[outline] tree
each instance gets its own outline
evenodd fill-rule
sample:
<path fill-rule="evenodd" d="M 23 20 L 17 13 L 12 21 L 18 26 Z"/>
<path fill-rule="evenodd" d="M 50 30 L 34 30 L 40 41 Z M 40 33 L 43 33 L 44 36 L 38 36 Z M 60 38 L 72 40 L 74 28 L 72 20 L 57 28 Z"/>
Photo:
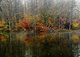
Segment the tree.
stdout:
<path fill-rule="evenodd" d="M 0 12 L 2 12 L 2 10 L 1 6 L 0 7 Z M 0 0 L 0 5 L 1 5 L 1 4 L 2 0 Z M 1 19 L 1 13 L 0 15 L 0 21 Z"/>
<path fill-rule="evenodd" d="M 75 0 L 70 0 L 70 17 L 69 22 L 70 20 L 69 31 L 71 28 L 73 16 L 73 10 L 75 7 Z"/>
<path fill-rule="evenodd" d="M 1 6 L 0 7 L 0 11 L 2 12 Z M 1 1 L 3 0 L 0 0 L 0 5 L 1 5 Z"/>

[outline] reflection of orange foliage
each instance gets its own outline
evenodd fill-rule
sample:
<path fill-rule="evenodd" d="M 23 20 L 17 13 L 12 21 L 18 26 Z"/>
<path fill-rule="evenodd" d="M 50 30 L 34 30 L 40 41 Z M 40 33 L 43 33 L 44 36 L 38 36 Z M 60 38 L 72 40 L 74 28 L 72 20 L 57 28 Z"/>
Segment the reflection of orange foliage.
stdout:
<path fill-rule="evenodd" d="M 54 30 L 57 30 L 58 28 L 59 27 L 54 27 Z"/>
<path fill-rule="evenodd" d="M 28 38 L 27 37 L 26 42 L 28 42 L 32 39 L 30 38 Z"/>
<path fill-rule="evenodd" d="M 32 44 L 31 40 L 33 39 L 29 38 L 26 38 L 25 41 L 26 44 L 27 42 L 27 47 L 28 47 Z"/>
<path fill-rule="evenodd" d="M 5 42 L 6 40 L 4 36 L 0 36 L 1 41 Z"/>
<path fill-rule="evenodd" d="M 36 40 L 36 45 L 39 46 L 40 46 L 41 43 L 45 43 L 45 37 L 49 35 L 50 34 L 45 33 L 41 33 L 37 35 L 35 41 L 34 38 L 30 38 L 30 36 L 27 36 L 27 38 L 25 38 L 25 43 L 27 43 L 26 47 L 27 45 L 27 47 L 31 46 L 35 46 L 35 43 L 34 43 Z"/>
<path fill-rule="evenodd" d="M 53 36 L 49 38 L 45 38 L 50 35 L 46 33 L 42 33 L 39 35 L 37 35 L 37 43 L 40 44 L 45 45 L 43 44 L 47 42 L 49 45 L 54 43 L 53 42 L 54 37 Z M 38 44 L 38 46 L 39 46 L 39 45 Z"/>
<path fill-rule="evenodd" d="M 57 33 L 53 34 L 55 33 L 51 34 L 45 33 L 41 33 L 37 35 L 36 34 L 36 39 L 35 36 L 32 38 L 30 36 L 26 36 L 28 37 L 24 40 L 25 42 L 27 47 L 31 47 L 32 46 L 33 47 L 38 46 L 36 47 L 42 46 L 42 47 L 46 45 L 44 44 L 50 45 L 48 46 L 53 46 L 54 44 L 54 46 L 58 44 L 59 45 L 66 45 L 68 43 L 68 39 L 64 39 L 62 36 L 59 40 L 59 34 Z M 49 35 L 50 35 L 50 36 L 49 37 Z"/>
<path fill-rule="evenodd" d="M 37 35 L 38 40 L 39 39 L 42 39 L 50 34 L 44 33 L 39 34 L 41 35 Z"/>

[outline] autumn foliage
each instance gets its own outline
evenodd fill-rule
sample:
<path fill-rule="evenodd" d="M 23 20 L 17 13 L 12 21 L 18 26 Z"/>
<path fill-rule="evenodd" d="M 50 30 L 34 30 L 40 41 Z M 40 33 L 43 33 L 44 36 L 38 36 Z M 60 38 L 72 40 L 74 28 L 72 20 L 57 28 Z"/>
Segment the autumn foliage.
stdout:
<path fill-rule="evenodd" d="M 70 22 L 69 19 L 63 18 L 64 17 L 59 17 L 55 19 L 53 19 L 57 16 L 54 16 L 54 13 L 50 14 L 42 12 L 44 13 L 40 14 L 37 14 L 33 16 L 34 15 L 31 15 L 25 14 L 24 17 L 23 16 L 20 20 L 16 20 L 18 21 L 14 24 L 15 27 L 14 28 L 10 25 L 13 25 L 11 23 L 7 25 L 6 24 L 2 18 L 2 21 L 0 21 L 0 28 L 1 26 L 0 30 L 4 30 L 8 29 L 9 31 L 9 25 L 12 30 L 10 31 L 15 31 L 13 30 L 20 31 L 32 31 L 30 30 L 41 32 L 52 30 L 56 30 L 65 31 L 64 29 L 69 29 Z M 80 20 L 76 20 L 76 19 L 71 23 L 71 27 L 72 25 L 75 30 L 77 28 L 80 29 L 80 25 L 79 22 Z"/>
<path fill-rule="evenodd" d="M 17 24 L 18 29 L 20 29 L 26 31 L 27 28 L 28 30 L 31 26 L 31 24 L 27 21 L 29 20 L 24 19 L 26 20 L 22 20 L 18 23 Z"/>
<path fill-rule="evenodd" d="M 75 19 L 72 24 L 73 24 L 74 29 L 80 29 L 80 23 L 79 22 L 80 20 Z"/>
<path fill-rule="evenodd" d="M 36 30 L 43 32 L 43 31 L 47 31 L 49 28 L 43 25 L 44 24 L 37 23 L 36 26 L 33 26 L 37 29 Z"/>
<path fill-rule="evenodd" d="M 48 30 L 48 26 L 47 28 L 43 23 L 40 22 L 41 20 L 38 16 L 37 14 L 34 18 L 33 16 L 29 17 L 26 15 L 26 17 L 20 21 L 20 22 L 15 25 L 15 28 L 17 24 L 17 29 L 24 30 L 24 31 L 28 30 L 36 30 L 42 32 L 47 31 Z M 35 21 L 34 19 L 35 17 Z M 35 28 L 36 28 L 37 29 L 35 29 Z"/>
<path fill-rule="evenodd" d="M 9 26 L 6 24 L 5 23 L 3 18 L 0 22 L 0 31 L 6 32 L 9 31 Z"/>

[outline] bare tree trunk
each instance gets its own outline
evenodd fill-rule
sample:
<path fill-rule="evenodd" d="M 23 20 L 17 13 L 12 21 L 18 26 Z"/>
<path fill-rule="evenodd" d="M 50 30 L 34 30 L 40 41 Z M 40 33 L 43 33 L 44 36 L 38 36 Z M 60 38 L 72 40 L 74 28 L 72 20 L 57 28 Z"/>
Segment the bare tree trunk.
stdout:
<path fill-rule="evenodd" d="M 15 25 L 17 22 L 16 16 L 15 15 Z M 17 24 L 16 26 L 16 31 L 17 29 Z"/>

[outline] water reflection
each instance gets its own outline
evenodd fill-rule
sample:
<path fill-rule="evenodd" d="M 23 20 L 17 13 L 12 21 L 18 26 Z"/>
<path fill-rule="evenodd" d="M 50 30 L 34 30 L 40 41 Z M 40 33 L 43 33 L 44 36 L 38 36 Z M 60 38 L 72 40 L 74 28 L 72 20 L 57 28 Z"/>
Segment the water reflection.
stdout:
<path fill-rule="evenodd" d="M 10 37 L 7 37 L 6 38 L 4 34 L 4 36 L 0 36 L 0 57 L 25 57 L 25 49 L 26 51 L 25 44 L 24 43 L 15 38 L 13 38 L 14 34 L 13 34 L 11 39 L 10 36 L 9 35 L 11 34 L 5 34 L 8 36 Z"/>
<path fill-rule="evenodd" d="M 29 49 L 31 50 L 30 53 L 32 55 L 32 57 L 74 57 L 74 52 L 72 50 L 73 50 L 73 47 L 72 47 L 72 41 L 67 38 L 64 38 L 63 34 L 59 36 L 59 34 L 57 33 L 56 34 L 52 34 L 50 35 L 45 33 L 43 34 L 42 33 L 36 36 L 36 39 L 33 37 L 33 38 L 31 38 L 31 40 L 27 40 L 27 42 L 29 46 Z M 45 36 L 46 35 L 46 36 Z M 34 39 L 35 39 L 35 40 Z M 31 43 L 30 43 L 31 42 Z"/>
<path fill-rule="evenodd" d="M 50 33 L 52 34 L 46 33 L 39 33 L 35 35 L 36 34 L 28 34 L 25 32 L 23 32 L 19 33 L 21 32 L 17 33 L 13 32 L 14 33 L 6 33 L 5 35 L 1 34 L 0 35 L 0 51 L 1 49 L 0 53 L 0 57 L 79 57 L 80 53 L 80 49 L 79 46 L 80 48 L 79 42 L 80 44 L 80 38 L 79 40 L 80 36 L 79 37 L 80 33 Z"/>

